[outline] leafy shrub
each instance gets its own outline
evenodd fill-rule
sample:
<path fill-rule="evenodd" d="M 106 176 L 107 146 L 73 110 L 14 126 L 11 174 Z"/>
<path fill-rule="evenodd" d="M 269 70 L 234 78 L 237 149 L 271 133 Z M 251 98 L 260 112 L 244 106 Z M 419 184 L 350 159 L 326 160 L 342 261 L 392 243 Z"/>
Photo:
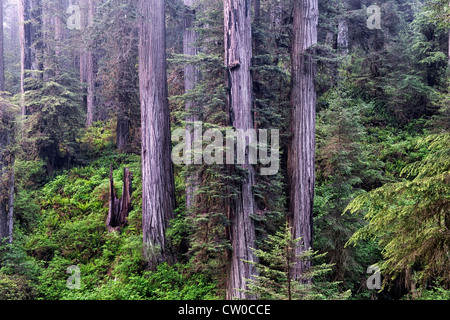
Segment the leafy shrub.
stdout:
<path fill-rule="evenodd" d="M 0 300 L 32 300 L 35 296 L 35 290 L 32 286 L 29 280 L 22 276 L 14 275 L 7 275 L 0 273 Z"/>

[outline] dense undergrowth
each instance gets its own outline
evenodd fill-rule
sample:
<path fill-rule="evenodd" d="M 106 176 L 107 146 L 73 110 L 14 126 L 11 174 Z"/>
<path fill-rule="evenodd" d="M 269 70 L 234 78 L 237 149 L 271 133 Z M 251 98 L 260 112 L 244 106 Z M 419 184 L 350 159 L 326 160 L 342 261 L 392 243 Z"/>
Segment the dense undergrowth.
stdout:
<path fill-rule="evenodd" d="M 49 299 L 53 300 L 76 299 L 119 299 L 123 300 L 150 299 L 172 300 L 179 299 L 216 299 L 216 284 L 200 274 L 192 274 L 188 264 L 160 265 L 156 271 L 147 271 L 142 252 L 140 158 L 135 155 L 119 155 L 108 149 L 105 136 L 99 136 L 94 140 L 90 134 L 93 149 L 108 154 L 87 165 L 56 173 L 50 178 L 44 178 L 44 171 L 38 169 L 40 164 L 22 163 L 18 165 L 19 176 L 25 177 L 24 182 L 31 176 L 42 179 L 42 184 L 22 184 L 16 204 L 18 221 L 14 244 L 2 246 L 0 254 L 0 299 Z M 116 192 L 121 196 L 123 167 L 129 167 L 133 175 L 133 194 L 132 201 L 133 209 L 128 216 L 128 224 L 119 231 L 107 232 L 106 223 L 108 211 L 109 171 L 112 164 Z M 68 289 L 67 282 L 70 276 L 67 272 L 69 266 L 78 266 L 80 273 L 80 288 Z M 177 234 L 176 228 L 172 232 L 175 238 Z"/>
<path fill-rule="evenodd" d="M 41 299 L 62 300 L 66 299 L 117 300 L 159 299 L 163 300 L 198 299 L 221 299 L 218 282 L 207 275 L 196 271 L 187 258 L 182 258 L 175 265 L 161 264 L 155 272 L 147 270 L 142 249 L 140 156 L 130 154 L 118 154 L 114 150 L 110 134 L 94 134 L 99 126 L 93 126 L 82 142 L 93 158 L 89 164 L 54 173 L 52 177 L 46 177 L 42 163 L 19 163 L 16 168 L 19 179 L 16 206 L 15 242 L 0 248 L 0 299 Z M 371 174 L 337 181 L 331 176 L 325 177 L 319 175 L 315 208 L 316 232 L 317 247 L 324 253 L 322 262 L 338 264 L 339 268 L 334 270 L 335 274 L 344 273 L 346 281 L 339 283 L 342 290 L 352 290 L 352 299 L 374 298 L 379 294 L 357 285 L 367 278 L 364 269 L 358 266 L 370 265 L 381 259 L 382 254 L 376 241 L 367 239 L 356 248 L 343 247 L 339 250 L 347 250 L 354 261 L 333 261 L 334 248 L 329 246 L 340 242 L 336 235 L 343 231 L 343 246 L 353 232 L 366 225 L 363 215 L 345 215 L 340 218 L 343 208 L 335 199 L 341 195 L 344 204 L 357 196 L 367 194 L 361 186 L 370 181 L 377 181 L 382 184 L 398 180 L 405 167 L 427 158 L 431 150 L 419 142 L 429 133 L 395 129 L 387 127 L 368 130 L 360 142 L 361 150 L 370 151 L 374 158 L 365 160 Z M 129 215 L 127 225 L 119 231 L 108 231 L 106 225 L 108 211 L 109 177 L 110 166 L 112 166 L 116 192 L 121 196 L 123 168 L 128 166 L 133 174 L 132 210 Z M 181 244 L 185 239 L 189 221 L 184 218 L 180 205 L 178 218 L 174 220 L 168 233 L 174 244 Z M 435 289 L 431 287 L 409 298 L 438 299 L 447 297 L 449 292 L 441 288 Z M 66 272 L 71 265 L 79 268 L 79 288 L 69 289 L 68 280 L 73 275 Z M 183 180 L 176 177 L 179 202 L 183 202 Z M 339 223 L 354 227 L 349 231 L 343 228 L 339 231 Z M 333 209 L 337 210 L 338 215 L 332 215 Z"/>

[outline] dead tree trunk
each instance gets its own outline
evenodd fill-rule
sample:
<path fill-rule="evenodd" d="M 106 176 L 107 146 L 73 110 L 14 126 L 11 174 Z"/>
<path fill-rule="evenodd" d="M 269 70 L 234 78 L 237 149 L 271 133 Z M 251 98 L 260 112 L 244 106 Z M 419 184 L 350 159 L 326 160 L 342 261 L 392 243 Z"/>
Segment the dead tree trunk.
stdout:
<path fill-rule="evenodd" d="M 295 254 L 298 255 L 312 247 L 312 213 L 314 194 L 315 170 L 315 132 L 316 98 L 315 82 L 316 66 L 314 59 L 314 46 L 317 42 L 318 6 L 318 0 L 296 0 L 294 7 L 293 38 L 292 43 L 292 83 L 290 129 L 291 138 L 288 150 L 288 174 L 290 225 L 294 239 L 302 238 L 303 247 L 297 248 Z M 310 266 L 309 262 L 297 261 L 292 277 L 297 280 L 302 280 L 302 273 Z"/>
<path fill-rule="evenodd" d="M 252 109 L 252 83 L 250 70 L 252 53 L 251 4 L 251 0 L 224 0 L 225 52 L 225 63 L 227 67 L 227 80 L 229 89 L 228 98 L 229 124 L 238 130 L 240 129 L 246 131 L 253 128 Z M 255 172 L 253 167 L 249 162 L 248 154 L 246 151 L 245 162 L 241 167 L 248 171 L 248 175 L 239 187 L 240 193 L 238 197 L 232 201 L 230 208 L 230 220 L 231 224 L 229 237 L 232 245 L 231 259 L 227 276 L 227 299 L 237 298 L 244 299 L 252 298 L 245 293 L 238 290 L 246 288 L 246 279 L 252 278 L 256 271 L 253 265 L 244 262 L 243 260 L 257 261 L 251 249 L 255 246 L 255 227 L 251 216 L 257 210 L 252 188 L 255 183 Z"/>
<path fill-rule="evenodd" d="M 139 0 L 138 9 L 140 20 L 139 53 L 139 67 L 141 110 L 142 154 L 142 183 L 143 237 L 145 251 L 150 268 L 154 269 L 160 262 L 171 260 L 170 247 L 165 235 L 169 220 L 173 217 L 174 204 L 174 184 L 173 167 L 171 157 L 171 138 L 166 66 L 165 19 L 165 0 Z"/>
<path fill-rule="evenodd" d="M 109 230 L 118 230 L 127 224 L 128 213 L 132 210 L 131 198 L 132 194 L 132 175 L 128 168 L 124 168 L 123 177 L 123 181 L 122 196 L 120 199 L 116 197 L 114 186 L 113 171 L 111 165 L 110 170 L 109 207 L 108 217 L 106 224 Z"/>
<path fill-rule="evenodd" d="M 185 10 L 185 14 L 183 36 L 183 51 L 184 55 L 191 56 L 197 55 L 198 51 L 196 47 L 197 35 L 196 31 L 192 29 L 194 27 L 195 17 L 195 13 L 192 7 L 194 4 L 194 0 L 184 0 Z M 186 208 L 187 212 L 191 212 L 192 209 L 195 208 L 195 193 L 198 188 L 199 182 L 198 173 L 194 172 L 187 176 L 186 183 Z M 199 68 L 192 64 L 187 64 L 184 69 L 184 73 L 185 93 L 188 93 L 195 89 L 195 88 L 198 83 L 200 76 Z M 191 141 L 194 141 L 193 131 L 193 123 L 200 120 L 200 111 L 194 101 L 188 100 L 185 105 L 185 109 L 188 115 L 186 118 L 186 129 L 191 132 Z"/>

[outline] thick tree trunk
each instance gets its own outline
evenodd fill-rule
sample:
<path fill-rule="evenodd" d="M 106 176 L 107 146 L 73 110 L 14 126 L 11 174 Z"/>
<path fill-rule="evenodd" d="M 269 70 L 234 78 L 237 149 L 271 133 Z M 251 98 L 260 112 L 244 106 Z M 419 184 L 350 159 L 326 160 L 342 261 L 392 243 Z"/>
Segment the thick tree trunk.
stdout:
<path fill-rule="evenodd" d="M 92 125 L 95 119 L 95 114 L 96 110 L 95 99 L 95 63 L 94 49 L 92 47 L 92 42 L 90 42 L 87 51 L 85 59 L 86 66 L 85 69 L 86 73 L 87 89 L 87 101 L 86 126 L 88 127 Z M 95 10 L 95 0 L 88 0 L 88 23 L 90 26 L 93 22 Z"/>
<path fill-rule="evenodd" d="M 252 54 L 251 5 L 251 0 L 224 0 L 225 51 L 225 63 L 227 67 L 227 78 L 229 90 L 228 99 L 228 106 L 230 125 L 237 129 L 249 130 L 253 128 L 252 109 L 252 83 L 250 71 Z M 252 188 L 255 182 L 255 175 L 254 168 L 249 163 L 248 154 L 246 154 L 245 163 L 241 166 L 248 171 L 248 176 L 240 186 L 240 193 L 237 199 L 233 200 L 230 209 L 230 214 L 231 225 L 229 234 L 232 247 L 231 259 L 227 277 L 227 299 L 237 298 L 244 299 L 252 298 L 247 294 L 237 290 L 246 288 L 246 279 L 250 279 L 256 272 L 254 266 L 243 261 L 257 261 L 251 249 L 255 247 L 255 227 L 251 216 L 257 210 Z"/>
<path fill-rule="evenodd" d="M 3 243 L 3 239 L 8 236 L 8 229 L 7 218 L 8 210 L 7 212 L 8 204 L 8 199 L 7 194 L 8 190 L 7 177 L 6 179 L 7 173 L 7 166 L 5 154 L 6 146 L 7 148 L 6 134 L 5 130 L 0 130 L 0 243 Z"/>
<path fill-rule="evenodd" d="M 128 214 L 132 209 L 131 201 L 132 191 L 132 175 L 128 168 L 124 168 L 123 177 L 122 197 L 120 199 L 116 196 L 114 187 L 113 172 L 111 164 L 110 171 L 110 181 L 109 204 L 109 209 L 108 216 L 106 224 L 109 230 L 117 230 L 121 227 L 125 226 L 127 223 Z"/>
<path fill-rule="evenodd" d="M 189 56 L 193 56 L 197 55 L 198 51 L 196 47 L 197 33 L 193 30 L 195 19 L 195 13 L 192 8 L 194 4 L 194 0 L 184 0 L 185 10 L 186 10 L 185 14 L 183 36 L 183 54 Z M 198 188 L 199 182 L 198 174 L 194 172 L 187 177 L 186 182 L 186 209 L 189 213 L 195 206 L 195 193 Z M 191 64 L 185 66 L 184 73 L 185 93 L 189 93 L 195 88 L 198 83 L 200 76 L 199 68 L 196 66 Z M 187 122 L 186 129 L 191 132 L 191 141 L 194 141 L 193 130 L 193 123 L 200 120 L 200 111 L 194 102 L 188 100 L 185 105 L 185 109 L 188 114 L 185 121 Z"/>
<path fill-rule="evenodd" d="M 86 48 L 87 46 L 88 45 L 84 44 L 80 47 L 79 56 L 80 81 L 80 82 L 85 83 L 87 83 L 87 58 L 88 52 Z M 89 9 L 88 0 L 78 0 L 78 4 L 80 7 L 80 11 L 81 15 L 80 19 L 81 29 L 84 30 L 88 27 L 89 23 L 89 13 L 88 15 Z"/>
<path fill-rule="evenodd" d="M 119 110 L 117 118 L 116 139 L 116 143 L 117 149 L 121 152 L 126 152 L 127 149 L 130 132 L 130 122 L 128 117 L 124 111 L 120 110 Z M 124 108 L 127 106 L 123 104 L 120 104 L 119 106 L 120 108 Z"/>
<path fill-rule="evenodd" d="M 450 31 L 449 29 L 448 36 L 448 61 L 450 67 Z"/>
<path fill-rule="evenodd" d="M 7 127 L 0 131 L 0 241 L 6 239 L 11 244 L 13 240 L 13 215 L 14 193 L 14 154 L 8 154 L 7 149 L 12 144 L 11 128 Z M 1 117 L 0 121 L 2 121 Z"/>
<path fill-rule="evenodd" d="M 171 138 L 166 67 L 165 18 L 165 0 L 139 0 L 138 9 L 140 20 L 139 65 L 141 111 L 142 151 L 142 184 L 143 236 L 145 251 L 151 269 L 155 268 L 160 262 L 171 260 L 171 255 L 168 241 L 164 235 L 169 221 L 173 217 L 174 203 L 174 186 L 173 167 L 171 159 Z"/>
<path fill-rule="evenodd" d="M 25 79 L 31 75 L 27 73 L 27 70 L 43 70 L 42 60 L 38 58 L 42 50 L 41 33 L 42 19 L 41 0 L 19 0 L 19 19 L 20 27 L 19 32 L 21 52 L 21 92 L 22 96 L 21 101 L 21 105 L 22 115 L 24 116 L 28 114 L 24 101 L 24 94 L 26 90 L 25 83 Z"/>
<path fill-rule="evenodd" d="M 25 70 L 31 70 L 31 33 L 31 26 L 29 23 L 25 24 L 25 21 L 29 21 L 31 17 L 29 13 L 30 9 L 30 0 L 19 0 L 19 23 L 20 27 L 19 31 L 21 55 L 21 106 L 21 110 L 22 116 L 27 115 L 27 110 L 24 104 L 25 82 L 26 75 Z"/>
<path fill-rule="evenodd" d="M 117 95 L 116 99 L 118 108 L 117 113 L 116 139 L 116 146 L 119 151 L 123 153 L 127 151 L 128 147 L 128 143 L 130 135 L 130 127 L 129 104 L 131 103 L 128 94 L 127 96 L 128 89 L 120 85 L 117 89 Z M 126 78 L 125 73 L 125 69 L 122 74 L 121 80 L 120 84 Z M 128 65 L 123 60 L 122 64 L 124 67 Z"/>
<path fill-rule="evenodd" d="M 282 1 L 275 1 L 271 2 L 270 14 L 272 25 L 275 31 L 279 31 L 282 25 L 283 15 L 283 5 Z"/>
<path fill-rule="evenodd" d="M 288 173 L 290 224 L 294 239 L 302 238 L 303 247 L 296 249 L 296 256 L 312 247 L 312 213 L 314 194 L 315 170 L 315 132 L 316 98 L 315 84 L 316 66 L 314 59 L 314 48 L 310 48 L 317 43 L 318 0 L 296 0 L 294 7 L 293 36 L 292 45 L 292 84 L 290 130 L 291 138 L 288 150 Z M 309 262 L 298 261 L 293 272 L 293 279 L 305 281 L 301 277 L 307 267 L 311 266 Z"/>
<path fill-rule="evenodd" d="M 7 226 L 7 235 L 9 240 L 9 244 L 13 242 L 13 226 L 14 204 L 14 198 L 15 178 L 14 171 L 15 159 L 15 155 L 11 153 L 9 161 L 8 185 L 9 190 L 8 197 L 8 203 Z M 7 138 L 7 143 L 10 147 L 12 143 L 12 132 L 9 132 Z"/>

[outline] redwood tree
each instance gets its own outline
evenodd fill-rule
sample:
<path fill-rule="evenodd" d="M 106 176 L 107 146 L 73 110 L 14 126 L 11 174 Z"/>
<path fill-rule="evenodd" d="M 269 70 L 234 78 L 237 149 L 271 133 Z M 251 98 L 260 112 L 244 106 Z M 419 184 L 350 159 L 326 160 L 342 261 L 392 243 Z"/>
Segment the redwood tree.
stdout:
<path fill-rule="evenodd" d="M 92 125 L 95 120 L 96 104 L 95 95 L 96 83 L 95 70 L 96 58 L 94 52 L 93 43 L 91 39 L 87 39 L 86 46 L 80 56 L 80 75 L 81 81 L 87 84 L 86 113 L 86 126 L 88 127 Z M 93 24 L 95 12 L 96 0 L 80 0 L 80 4 L 83 10 L 82 18 L 83 26 L 85 29 Z"/>
<path fill-rule="evenodd" d="M 165 233 L 169 220 L 173 217 L 174 203 L 174 185 L 173 170 L 171 158 L 171 139 L 166 66 L 165 19 L 165 0 L 140 0 L 138 6 L 140 33 L 139 38 L 139 73 L 141 108 L 142 154 L 142 185 L 143 235 L 144 245 L 150 268 L 155 268 L 159 262 L 170 260 L 171 256 Z"/>
<path fill-rule="evenodd" d="M 13 240 L 13 223 L 14 187 L 15 183 L 14 174 L 14 168 L 15 156 L 13 151 L 14 133 L 14 120 L 13 106 L 8 103 L 5 100 L 1 99 L 0 106 L 0 242 L 5 239 L 11 244 Z"/>
<path fill-rule="evenodd" d="M 183 54 L 189 56 L 193 56 L 197 55 L 198 51 L 196 47 L 196 43 L 198 36 L 195 30 L 193 29 L 195 20 L 195 11 L 193 7 L 195 0 L 184 0 L 185 10 L 183 37 Z M 186 94 L 192 91 L 199 82 L 200 72 L 198 66 L 191 64 L 187 64 L 184 69 L 184 80 L 185 92 Z M 187 176 L 186 183 L 186 210 L 189 212 L 193 207 L 195 203 L 195 192 L 198 187 L 199 181 L 198 175 L 195 172 Z M 188 115 L 186 116 L 187 130 L 191 130 L 191 142 L 194 138 L 192 131 L 193 127 L 193 122 L 199 121 L 199 111 L 194 101 L 188 100 L 185 105 L 185 109 Z"/>
<path fill-rule="evenodd" d="M 225 64 L 227 68 L 229 125 L 237 129 L 247 130 L 253 128 L 252 109 L 252 81 L 250 72 L 252 53 L 251 4 L 251 0 L 224 0 L 225 52 Z M 252 298 L 238 289 L 246 289 L 246 279 L 251 279 L 256 271 L 253 265 L 242 260 L 252 261 L 256 260 L 251 248 L 255 246 L 255 227 L 251 216 L 256 210 L 256 205 L 252 188 L 255 183 L 255 170 L 249 162 L 248 154 L 246 151 L 245 162 L 241 167 L 247 171 L 247 175 L 243 177 L 238 187 L 240 192 L 230 205 L 229 216 L 231 224 L 229 235 L 232 247 L 230 264 L 227 276 L 227 291 L 226 295 L 228 299 L 237 298 L 241 299 Z"/>
<path fill-rule="evenodd" d="M 21 103 L 22 115 L 27 115 L 28 111 L 24 104 L 23 96 L 26 90 L 25 85 L 25 80 L 29 75 L 29 71 L 36 70 L 43 70 L 42 62 L 38 58 L 42 49 L 42 35 L 41 28 L 42 24 L 41 15 L 42 11 L 41 4 L 41 0 L 19 0 L 19 15 L 20 31 L 19 29 L 20 36 L 21 58 L 21 87 L 22 99 Z"/>
<path fill-rule="evenodd" d="M 316 94 L 315 85 L 316 65 L 314 59 L 314 46 L 317 42 L 318 6 L 318 0 L 295 0 L 293 15 L 292 64 L 292 80 L 290 130 L 291 137 L 288 148 L 288 164 L 289 208 L 290 215 L 289 220 L 294 240 L 302 237 L 302 246 L 296 248 L 296 256 L 312 247 L 312 237 L 313 221 L 312 216 L 315 176 L 315 128 L 316 106 Z M 302 275 L 309 266 L 310 262 L 298 261 L 293 272 L 293 279 L 302 280 Z"/>

